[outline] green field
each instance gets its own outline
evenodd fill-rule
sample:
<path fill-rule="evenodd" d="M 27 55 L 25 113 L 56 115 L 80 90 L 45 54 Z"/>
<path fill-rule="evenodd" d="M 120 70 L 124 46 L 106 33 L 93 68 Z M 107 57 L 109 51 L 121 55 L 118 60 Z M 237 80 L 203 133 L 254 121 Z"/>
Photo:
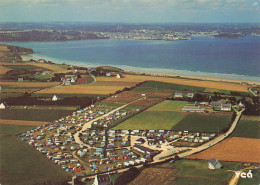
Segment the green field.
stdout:
<path fill-rule="evenodd" d="M 166 100 L 148 109 L 148 111 L 177 111 L 181 112 L 183 107 L 189 102 L 183 101 L 174 101 Z"/>
<path fill-rule="evenodd" d="M 0 119 L 19 120 L 38 121 L 52 121 L 68 115 L 72 113 L 74 111 L 72 110 L 65 110 L 58 108 L 60 109 L 24 109 L 20 108 L 22 109 L 10 109 L 0 110 Z"/>
<path fill-rule="evenodd" d="M 231 135 L 233 137 L 240 137 L 251 138 L 255 138 L 260 139 L 260 124 L 259 117 L 256 117 L 258 118 L 252 116 L 251 118 L 249 117 L 244 118 L 243 115 L 242 117 L 234 131 Z"/>
<path fill-rule="evenodd" d="M 0 173 L 0 183 L 6 185 L 32 185 L 38 183 L 42 183 L 48 181 L 53 183 L 63 181 L 67 176 L 67 174 L 49 160 L 43 155 L 39 152 L 34 149 L 29 145 L 25 142 L 21 141 L 16 135 L 22 132 L 35 128 L 35 126 L 6 125 L 0 125 L 0 147 L 1 145 L 0 154 L 0 162 L 1 166 Z"/>
<path fill-rule="evenodd" d="M 4 65 L 4 67 L 12 69 L 32 69 L 41 68 L 33 65 Z"/>
<path fill-rule="evenodd" d="M 186 130 L 198 132 L 220 132 L 223 128 L 227 126 L 231 118 L 231 114 L 223 115 L 216 114 L 198 113 L 187 113 L 181 112 L 182 107 L 188 103 L 184 101 L 174 101 L 166 100 L 153 106 L 137 115 L 116 126 L 115 129 L 156 129 L 179 130 Z"/>
<path fill-rule="evenodd" d="M 231 115 L 227 115 L 211 114 L 191 113 L 188 113 L 177 125 L 172 128 L 175 130 L 186 130 L 198 132 L 218 132 L 222 131 L 220 130 L 227 126 L 231 119 Z"/>
<path fill-rule="evenodd" d="M 116 126 L 114 129 L 138 129 L 142 130 L 151 129 L 165 129 L 169 130 L 186 116 L 179 112 L 154 111 L 145 111 L 135 116 Z"/>
<path fill-rule="evenodd" d="M 201 87 L 197 87 L 184 85 L 175 84 L 162 82 L 152 81 L 149 81 L 145 82 L 139 86 L 133 89 L 133 91 L 137 91 L 146 92 L 144 91 L 153 92 L 173 92 L 180 91 L 197 92 L 204 92 L 205 88 Z"/>
<path fill-rule="evenodd" d="M 174 181 L 170 181 L 169 185 L 170 184 L 187 185 L 198 185 L 196 184 L 205 185 L 214 185 L 227 184 L 227 183 L 233 174 L 231 171 L 226 171 L 228 170 L 232 170 L 239 169 L 241 164 L 240 163 L 232 162 L 226 162 L 220 161 L 223 166 L 223 168 L 222 169 L 214 170 L 210 170 L 208 167 L 208 161 L 202 160 L 180 160 L 173 163 L 167 163 L 159 166 L 163 166 L 172 167 L 179 169 L 179 171 L 174 175 L 177 177 Z"/>

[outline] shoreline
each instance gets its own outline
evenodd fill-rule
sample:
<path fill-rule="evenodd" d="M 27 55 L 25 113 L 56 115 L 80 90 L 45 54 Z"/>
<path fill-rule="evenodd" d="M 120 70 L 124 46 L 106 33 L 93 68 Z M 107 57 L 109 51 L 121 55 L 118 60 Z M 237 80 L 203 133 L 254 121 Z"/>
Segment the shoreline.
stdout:
<path fill-rule="evenodd" d="M 144 73 L 147 75 L 155 76 L 174 77 L 187 78 L 191 79 L 204 80 L 210 81 L 227 82 L 238 83 L 245 82 L 251 84 L 255 84 L 260 85 L 260 77 L 241 75 L 233 74 L 229 74 L 211 73 L 196 71 L 198 72 L 183 70 L 166 69 L 160 68 L 147 68 L 128 66 L 124 65 L 102 64 L 97 64 L 85 62 L 62 60 L 57 59 L 39 55 L 39 53 L 36 53 L 32 54 L 20 55 L 22 59 L 22 61 L 28 61 L 31 59 L 35 60 L 44 59 L 47 61 L 51 61 L 56 64 L 63 64 L 89 68 L 101 66 L 110 66 L 120 68 L 124 70 L 126 72 L 134 74 L 140 74 Z"/>

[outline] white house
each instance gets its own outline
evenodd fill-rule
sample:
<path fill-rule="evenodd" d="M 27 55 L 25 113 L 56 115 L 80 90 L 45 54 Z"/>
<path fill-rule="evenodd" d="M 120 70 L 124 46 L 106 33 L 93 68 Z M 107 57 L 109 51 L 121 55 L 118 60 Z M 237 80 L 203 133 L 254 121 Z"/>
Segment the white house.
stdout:
<path fill-rule="evenodd" d="M 18 78 L 18 82 L 23 82 L 25 80 L 22 78 Z"/>
<path fill-rule="evenodd" d="M 95 177 L 93 185 L 111 185 L 111 181 L 110 176 L 109 174 L 98 174 L 100 175 L 96 175 L 96 177 Z"/>
<path fill-rule="evenodd" d="M 4 102 L 3 101 L 0 105 L 0 109 L 6 109 L 7 108 L 7 104 Z"/>
<path fill-rule="evenodd" d="M 107 76 L 111 76 L 113 74 L 111 72 L 107 72 L 106 75 Z"/>
<path fill-rule="evenodd" d="M 117 74 L 117 78 L 122 78 L 123 77 L 122 74 Z"/>
<path fill-rule="evenodd" d="M 181 93 L 175 92 L 175 97 L 178 98 L 176 97 L 182 98 L 183 97 L 183 93 Z"/>
<path fill-rule="evenodd" d="M 52 98 L 52 101 L 57 101 L 61 100 L 61 97 L 60 96 L 55 94 Z"/>
<path fill-rule="evenodd" d="M 193 98 L 194 97 L 194 93 L 188 93 L 187 96 L 189 98 Z"/>
<path fill-rule="evenodd" d="M 226 104 L 222 103 L 221 106 L 221 110 L 226 111 L 231 111 L 231 104 L 229 103 Z"/>
<path fill-rule="evenodd" d="M 212 157 L 208 163 L 209 170 L 210 169 L 218 169 L 222 168 L 222 166 L 220 162 L 213 157 Z"/>

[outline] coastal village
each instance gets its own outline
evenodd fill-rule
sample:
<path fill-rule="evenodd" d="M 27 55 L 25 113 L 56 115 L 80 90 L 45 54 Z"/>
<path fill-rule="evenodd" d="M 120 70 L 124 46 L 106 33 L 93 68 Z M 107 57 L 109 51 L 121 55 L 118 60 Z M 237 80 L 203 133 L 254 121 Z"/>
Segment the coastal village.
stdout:
<path fill-rule="evenodd" d="M 36 150 L 71 178 L 67 181 L 75 185 L 78 179 L 81 183 L 102 184 L 112 184 L 112 177 L 123 174 L 132 169 L 141 169 L 140 175 L 136 179 L 141 182 L 142 177 L 158 169 L 166 169 L 171 172 L 160 183 L 170 184 L 175 182 L 175 173 L 179 173 L 176 168 L 168 167 L 180 163 L 191 162 L 201 162 L 201 168 L 209 170 L 212 175 L 216 169 L 222 170 L 229 174 L 225 182 L 238 181 L 234 171 L 238 169 L 242 173 L 252 169 L 258 170 L 260 161 L 255 157 L 251 156 L 246 159 L 237 158 L 236 150 L 228 160 L 225 155 L 212 150 L 217 146 L 229 141 L 228 149 L 233 147 L 232 139 L 242 138 L 241 143 L 248 137 L 254 140 L 258 140 L 254 133 L 244 131 L 240 124 L 251 117 L 242 113 L 254 110 L 257 105 L 255 98 L 259 96 L 259 86 L 253 82 L 251 84 L 243 82 L 224 82 L 218 87 L 219 82 L 185 78 L 154 74 L 133 74 L 114 67 L 100 67 L 86 68 L 68 65 L 61 65 L 43 60 L 39 61 L 33 60 L 18 62 L 16 56 L 9 54 L 3 57 L 2 61 L 11 56 L 11 61 L 1 62 L 1 69 L 7 69 L 1 80 L 1 94 L 6 98 L 1 98 L 0 107 L 2 123 L 7 121 L 14 112 L 36 114 L 46 119 L 44 123 L 39 120 L 26 120 L 29 116 L 17 118 L 31 125 L 31 129 L 16 133 L 15 137 L 30 146 L 30 150 Z M 250 145 L 243 145 L 239 149 L 243 154 L 247 153 L 247 149 L 256 152 Z M 197 156 L 211 150 L 203 157 Z M 241 137 L 241 133 L 249 135 Z M 82 95 L 87 92 L 87 98 Z M 40 111 L 46 111 L 42 116 Z M 256 124 L 253 120 L 250 124 Z"/>

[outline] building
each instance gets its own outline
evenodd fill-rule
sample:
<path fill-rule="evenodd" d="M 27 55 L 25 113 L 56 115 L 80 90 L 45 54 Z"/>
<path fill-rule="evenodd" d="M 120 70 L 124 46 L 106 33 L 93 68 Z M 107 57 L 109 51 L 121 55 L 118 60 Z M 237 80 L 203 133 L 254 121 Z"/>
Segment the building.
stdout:
<path fill-rule="evenodd" d="M 117 77 L 118 78 L 122 78 L 123 77 L 122 74 L 117 74 L 116 78 Z"/>
<path fill-rule="evenodd" d="M 205 107 L 202 108 L 200 105 L 196 106 L 196 104 L 189 104 L 185 105 L 182 109 L 183 112 L 205 112 Z"/>
<path fill-rule="evenodd" d="M 57 101 L 61 100 L 61 97 L 59 95 L 55 95 L 52 97 L 52 101 Z"/>
<path fill-rule="evenodd" d="M 231 104 L 229 103 L 225 104 L 221 104 L 221 110 L 226 111 L 231 111 Z"/>
<path fill-rule="evenodd" d="M 142 153 L 146 154 L 153 155 L 157 153 L 157 151 L 151 149 L 146 147 L 135 144 L 133 147 L 133 149 Z"/>
<path fill-rule="evenodd" d="M 110 176 L 109 174 L 99 174 L 101 175 L 96 175 L 96 177 L 95 177 L 93 185 L 111 185 L 111 181 Z"/>
<path fill-rule="evenodd" d="M 22 78 L 18 78 L 18 82 L 23 82 L 25 80 Z"/>
<path fill-rule="evenodd" d="M 7 108 L 7 104 L 4 102 L 3 101 L 0 105 L 0 109 L 6 109 Z"/>
<path fill-rule="evenodd" d="M 0 85 L 0 91 L 2 91 L 2 87 Z"/>
<path fill-rule="evenodd" d="M 209 169 L 218 169 L 222 168 L 222 166 L 220 162 L 213 157 L 209 160 L 208 165 Z"/>
<path fill-rule="evenodd" d="M 194 97 L 194 93 L 188 93 L 187 96 L 189 98 L 193 98 Z"/>
<path fill-rule="evenodd" d="M 107 71 L 106 76 L 110 76 L 109 77 L 113 74 L 111 72 L 108 72 Z"/>
<path fill-rule="evenodd" d="M 144 140 L 146 139 L 140 138 L 136 140 L 135 143 L 136 144 L 142 144 L 146 141 Z"/>
<path fill-rule="evenodd" d="M 183 97 L 183 93 L 181 93 L 175 92 L 175 96 L 173 97 L 178 98 L 182 98 Z"/>

